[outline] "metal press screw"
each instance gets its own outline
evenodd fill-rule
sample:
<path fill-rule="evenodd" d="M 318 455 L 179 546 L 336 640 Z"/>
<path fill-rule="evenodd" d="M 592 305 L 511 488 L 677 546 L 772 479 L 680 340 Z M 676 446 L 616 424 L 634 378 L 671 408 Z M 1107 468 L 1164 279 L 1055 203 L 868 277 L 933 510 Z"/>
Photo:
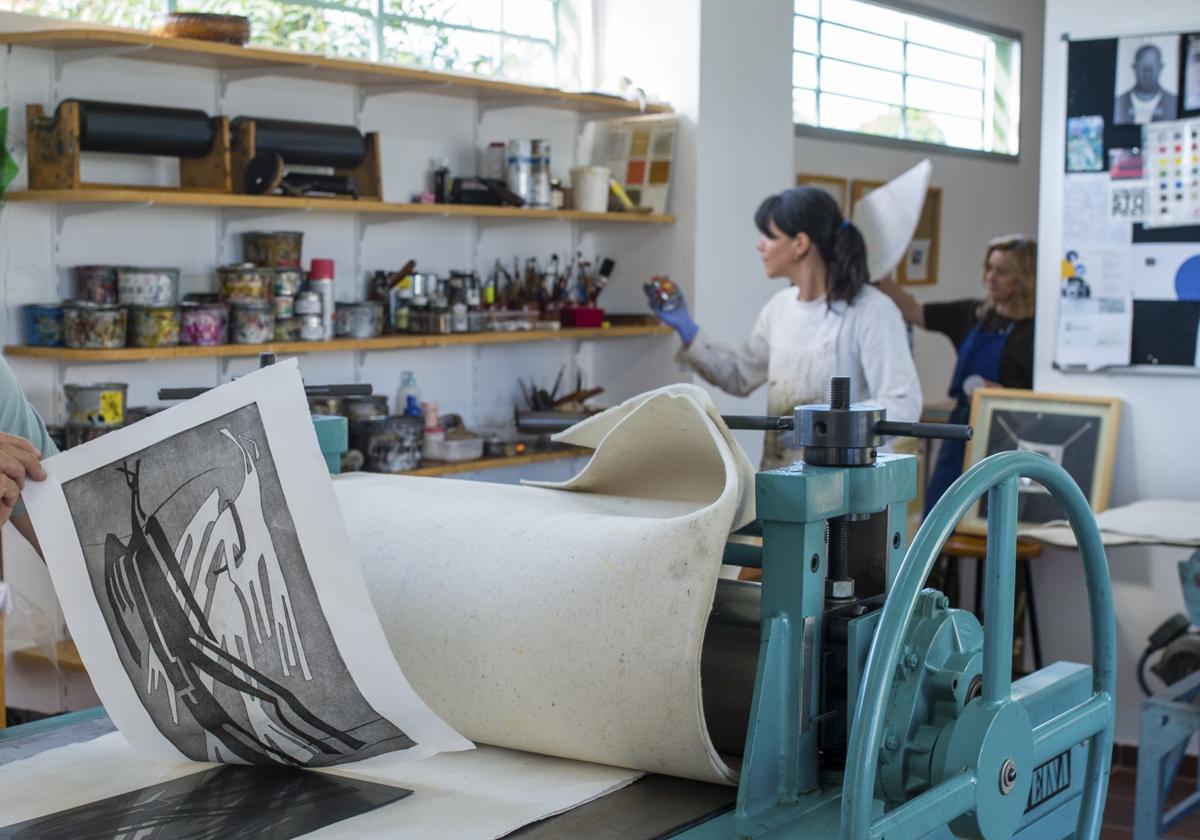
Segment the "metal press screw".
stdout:
<path fill-rule="evenodd" d="M 1017 769 L 1014 761 L 1010 758 L 1005 761 L 1001 768 L 999 782 L 1002 795 L 1009 795 L 1014 788 L 1017 778 Z"/>

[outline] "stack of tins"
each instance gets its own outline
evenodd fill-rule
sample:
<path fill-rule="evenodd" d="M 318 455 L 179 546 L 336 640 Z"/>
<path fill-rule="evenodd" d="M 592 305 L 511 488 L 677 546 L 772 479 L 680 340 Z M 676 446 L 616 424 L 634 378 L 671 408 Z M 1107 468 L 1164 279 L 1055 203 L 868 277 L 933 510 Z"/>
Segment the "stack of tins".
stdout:
<path fill-rule="evenodd" d="M 361 397 L 342 397 L 310 398 L 310 412 L 315 415 L 333 415 L 347 417 L 349 425 L 349 450 L 342 456 L 341 471 L 363 471 L 395 474 L 415 469 L 420 466 L 425 421 L 420 416 L 388 415 L 388 398 L 380 394 Z"/>

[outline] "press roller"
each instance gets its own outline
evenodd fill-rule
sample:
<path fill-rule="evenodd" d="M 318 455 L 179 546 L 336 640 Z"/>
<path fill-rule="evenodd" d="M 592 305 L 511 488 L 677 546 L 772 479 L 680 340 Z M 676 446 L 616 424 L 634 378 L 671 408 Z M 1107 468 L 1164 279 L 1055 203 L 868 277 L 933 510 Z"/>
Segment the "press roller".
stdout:
<path fill-rule="evenodd" d="M 678 835 L 689 840 L 788 838 L 1049 838 L 1098 837 L 1111 756 L 1115 678 L 1115 630 L 1106 558 L 1095 521 L 1080 489 L 1061 467 L 1031 452 L 1006 452 L 989 457 L 964 474 L 937 503 L 908 547 L 904 514 L 917 482 L 915 457 L 879 453 L 885 435 L 970 437 L 970 428 L 890 423 L 881 408 L 849 403 L 849 380 L 835 377 L 829 404 L 799 406 L 789 418 L 725 418 L 732 428 L 791 429 L 805 458 L 792 466 L 756 475 L 757 522 L 744 531 L 762 536 L 761 546 L 730 542 L 724 562 L 762 569 L 762 585 L 721 582 L 705 646 L 705 711 L 719 749 L 735 751 L 746 702 L 733 687 L 749 637 L 758 645 L 736 808 Z M 1017 487 L 1023 476 L 1039 482 L 1062 505 L 1079 542 L 1087 582 L 1093 665 L 1058 662 L 1014 682 L 1011 678 Z M 985 493 L 989 499 L 984 624 L 923 583 L 960 517 Z"/>

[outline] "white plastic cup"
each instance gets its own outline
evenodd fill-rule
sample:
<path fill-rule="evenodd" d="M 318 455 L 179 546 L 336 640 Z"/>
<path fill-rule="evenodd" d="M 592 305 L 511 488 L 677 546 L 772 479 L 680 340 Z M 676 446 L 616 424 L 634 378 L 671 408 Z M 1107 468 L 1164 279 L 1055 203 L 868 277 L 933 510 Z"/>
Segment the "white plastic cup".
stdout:
<path fill-rule="evenodd" d="M 583 166 L 570 168 L 574 200 L 574 209 L 582 211 L 600 213 L 607 212 L 611 172 L 609 168 L 601 166 Z"/>

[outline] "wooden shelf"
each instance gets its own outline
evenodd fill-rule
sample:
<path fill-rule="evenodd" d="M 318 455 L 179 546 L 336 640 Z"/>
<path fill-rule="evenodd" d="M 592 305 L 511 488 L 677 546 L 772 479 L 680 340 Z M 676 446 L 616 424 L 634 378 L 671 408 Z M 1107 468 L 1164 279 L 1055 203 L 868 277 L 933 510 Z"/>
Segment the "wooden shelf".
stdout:
<path fill-rule="evenodd" d="M 663 104 L 648 104 L 644 112 L 635 103 L 619 97 L 593 93 L 575 93 L 545 87 L 508 82 L 462 74 L 429 71 L 416 68 L 324 56 L 258 46 L 241 46 L 187 39 L 165 38 L 134 30 L 105 27 L 72 27 L 26 32 L 0 32 L 0 43 L 54 49 L 64 58 L 71 61 L 73 51 L 80 57 L 88 57 L 98 51 L 127 58 L 232 71 L 230 76 L 222 79 L 223 86 L 238 78 L 267 75 L 360 85 L 368 92 L 389 93 L 410 90 L 472 99 L 493 107 L 536 106 L 554 108 L 595 115 L 632 116 L 642 113 L 669 113 L 673 109 Z"/>
<path fill-rule="evenodd" d="M 444 462 L 426 461 L 418 469 L 402 473 L 402 475 L 427 477 L 442 476 L 472 472 L 507 468 L 532 464 L 564 460 L 591 456 L 592 450 L 584 448 L 572 447 L 565 449 L 532 453 L 508 457 L 493 457 L 461 462 Z"/>
<path fill-rule="evenodd" d="M 13 357 L 37 358 L 79 363 L 136 361 L 162 359 L 236 357 L 255 357 L 264 352 L 286 355 L 356 351 L 376 351 L 464 345 L 493 345 L 565 340 L 598 340 L 669 335 L 673 332 L 667 326 L 618 326 L 607 328 L 580 328 L 510 332 L 465 333 L 441 335 L 394 335 L 368 339 L 341 339 L 317 342 L 279 342 L 255 345 L 230 344 L 206 347 L 188 346 L 161 348 L 127 348 L 100 350 L 10 345 L 4 348 L 5 355 Z"/>
<path fill-rule="evenodd" d="M 637 224 L 674 224 L 674 215 L 613 212 L 597 213 L 572 210 L 553 210 L 479 205 L 425 204 L 342 199 L 212 193 L 160 188 L 139 188 L 132 187 L 70 190 L 30 190 L 5 193 L 3 202 L 133 205 L 199 207 L 370 214 L 403 217 L 458 217 L 515 220 L 545 220 Z"/>

